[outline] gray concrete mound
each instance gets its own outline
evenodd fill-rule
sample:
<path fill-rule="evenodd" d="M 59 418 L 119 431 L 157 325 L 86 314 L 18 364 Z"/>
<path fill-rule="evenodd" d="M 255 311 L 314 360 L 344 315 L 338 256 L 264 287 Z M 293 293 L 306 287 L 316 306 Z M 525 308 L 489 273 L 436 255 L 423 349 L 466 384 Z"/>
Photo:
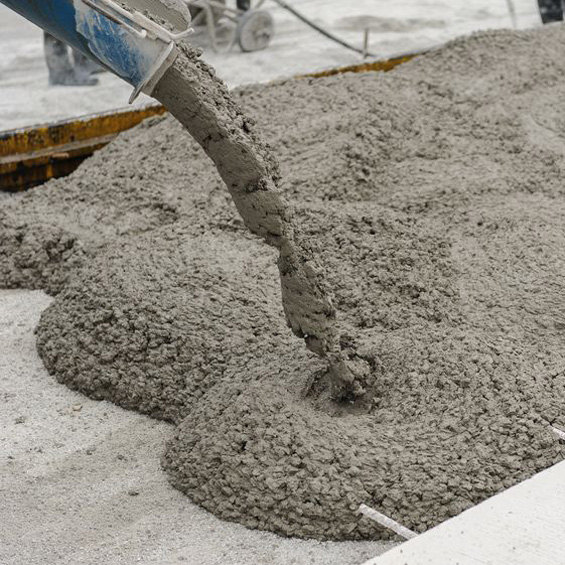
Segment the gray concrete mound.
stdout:
<path fill-rule="evenodd" d="M 49 371 L 69 387 L 178 424 L 177 433 L 162 461 L 172 483 L 195 501 L 222 518 L 287 535 L 325 539 L 372 539 L 388 535 L 355 512 L 361 502 L 420 532 L 563 459 L 563 447 L 548 429 L 565 425 L 565 302 L 565 228 L 565 114 L 561 111 L 564 69 L 565 29 L 557 26 L 533 32 L 495 32 L 460 40 L 389 73 L 295 80 L 238 90 L 234 95 L 253 117 L 281 163 L 284 195 L 294 204 L 297 229 L 321 264 L 340 317 L 342 351 L 354 351 L 370 368 L 366 394 L 355 402 L 337 403 L 330 399 L 323 362 L 288 332 L 281 304 L 275 251 L 247 232 L 212 164 L 172 118 L 150 120 L 89 159 L 75 174 L 0 205 L 0 284 L 45 288 L 58 295 L 37 326 L 38 349 Z"/>

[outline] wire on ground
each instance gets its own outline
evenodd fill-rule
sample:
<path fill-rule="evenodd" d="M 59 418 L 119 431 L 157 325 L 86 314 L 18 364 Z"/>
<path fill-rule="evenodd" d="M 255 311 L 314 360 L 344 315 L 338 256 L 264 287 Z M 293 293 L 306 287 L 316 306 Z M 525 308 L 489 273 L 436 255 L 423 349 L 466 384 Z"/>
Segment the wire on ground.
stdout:
<path fill-rule="evenodd" d="M 278 5 L 292 14 L 300 20 L 324 36 L 346 48 L 365 56 L 375 57 L 375 55 L 361 48 L 359 48 L 351 44 L 340 38 L 318 25 L 291 6 L 283 0 L 272 0 Z"/>

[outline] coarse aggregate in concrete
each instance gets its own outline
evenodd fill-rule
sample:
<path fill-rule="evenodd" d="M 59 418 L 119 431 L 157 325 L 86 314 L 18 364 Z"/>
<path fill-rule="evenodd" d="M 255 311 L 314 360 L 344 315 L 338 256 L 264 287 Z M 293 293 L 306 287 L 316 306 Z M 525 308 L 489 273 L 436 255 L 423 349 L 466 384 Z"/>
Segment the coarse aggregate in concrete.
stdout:
<path fill-rule="evenodd" d="M 281 163 L 281 192 L 294 204 L 296 221 L 332 291 L 342 333 L 341 346 L 361 357 L 371 368 L 364 397 L 354 403 L 336 404 L 328 397 L 323 363 L 288 332 L 281 304 L 275 252 L 246 230 L 212 164 L 171 118 L 155 119 L 126 134 L 88 161 L 73 176 L 4 203 L 0 211 L 0 273 L 2 285 L 44 288 L 58 295 L 38 324 L 38 349 L 49 371 L 71 388 L 178 424 L 163 461 L 173 484 L 215 515 L 255 528 L 317 539 L 369 539 L 388 535 L 354 512 L 362 501 L 420 532 L 563 459 L 563 450 L 549 430 L 549 424 L 562 425 L 565 388 L 563 273 L 564 230 L 562 80 L 564 69 L 565 28 L 553 26 L 536 32 L 492 32 L 458 40 L 391 73 L 290 81 L 236 91 L 236 97 L 254 119 Z"/>
<path fill-rule="evenodd" d="M 188 498 L 170 486 L 160 468 L 159 460 L 166 442 L 173 435 L 173 426 L 120 408 L 108 402 L 92 400 L 59 384 L 47 373 L 37 353 L 33 331 L 43 311 L 53 300 L 41 291 L 1 290 L 0 295 L 0 336 L 3 344 L 0 354 L 0 495 L 2 502 L 0 537 L 0 562 L 4 565 L 95 565 L 168 564 L 203 565 L 356 565 L 393 547 L 391 542 L 321 542 L 282 538 L 265 532 L 251 531 L 239 525 L 222 521 L 190 502 Z"/>

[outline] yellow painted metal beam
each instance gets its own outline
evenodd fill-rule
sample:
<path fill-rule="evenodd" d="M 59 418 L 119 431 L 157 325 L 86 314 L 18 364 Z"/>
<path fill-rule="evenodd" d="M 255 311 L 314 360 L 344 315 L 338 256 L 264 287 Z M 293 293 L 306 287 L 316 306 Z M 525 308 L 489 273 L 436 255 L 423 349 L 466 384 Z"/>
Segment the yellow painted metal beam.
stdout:
<path fill-rule="evenodd" d="M 0 133 L 0 190 L 21 190 L 44 182 L 54 177 L 65 176 L 77 168 L 79 164 L 96 150 L 106 145 L 121 132 L 135 126 L 147 118 L 165 113 L 163 106 L 153 105 L 141 109 L 125 110 L 78 118 L 40 126 L 19 129 Z"/>
<path fill-rule="evenodd" d="M 38 126 L 34 126 L 0 133 L 0 190 L 11 191 L 23 190 L 43 183 L 50 179 L 68 175 L 97 150 L 112 141 L 119 133 L 135 126 L 148 117 L 164 114 L 166 110 L 161 106 L 156 104 L 139 109 L 114 111 Z M 415 57 L 417 54 L 409 54 L 386 60 L 366 63 L 308 74 L 298 78 L 321 78 L 349 72 L 387 72 Z"/>
<path fill-rule="evenodd" d="M 376 61 L 321 71 L 312 73 L 305 75 L 307 77 L 320 78 L 334 76 L 338 74 L 351 73 L 380 72 L 388 72 L 392 70 L 396 67 L 413 59 L 417 56 L 424 53 L 415 53 L 413 54 L 408 54 L 385 60 Z"/>

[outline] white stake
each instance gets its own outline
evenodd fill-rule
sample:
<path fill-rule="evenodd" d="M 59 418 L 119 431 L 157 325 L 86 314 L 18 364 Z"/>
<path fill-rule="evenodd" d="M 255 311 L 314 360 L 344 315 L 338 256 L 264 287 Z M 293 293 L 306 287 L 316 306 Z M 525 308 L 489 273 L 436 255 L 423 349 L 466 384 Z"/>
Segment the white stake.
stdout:
<path fill-rule="evenodd" d="M 551 425 L 551 430 L 559 439 L 564 440 L 565 440 L 565 432 L 559 429 L 552 426 Z"/>
<path fill-rule="evenodd" d="M 513 28 L 516 29 L 518 24 L 517 23 L 517 17 L 515 7 L 513 1 L 514 0 L 507 0 L 507 3 L 511 21 L 512 23 Z"/>
<path fill-rule="evenodd" d="M 407 540 L 415 538 L 418 534 L 403 526 L 390 518 L 368 506 L 361 504 L 358 510 L 358 512 L 362 514 Z"/>
<path fill-rule="evenodd" d="M 369 28 L 365 28 L 364 32 L 363 51 L 363 59 L 367 58 L 368 57 L 369 49 L 369 38 L 370 30 Z"/>

